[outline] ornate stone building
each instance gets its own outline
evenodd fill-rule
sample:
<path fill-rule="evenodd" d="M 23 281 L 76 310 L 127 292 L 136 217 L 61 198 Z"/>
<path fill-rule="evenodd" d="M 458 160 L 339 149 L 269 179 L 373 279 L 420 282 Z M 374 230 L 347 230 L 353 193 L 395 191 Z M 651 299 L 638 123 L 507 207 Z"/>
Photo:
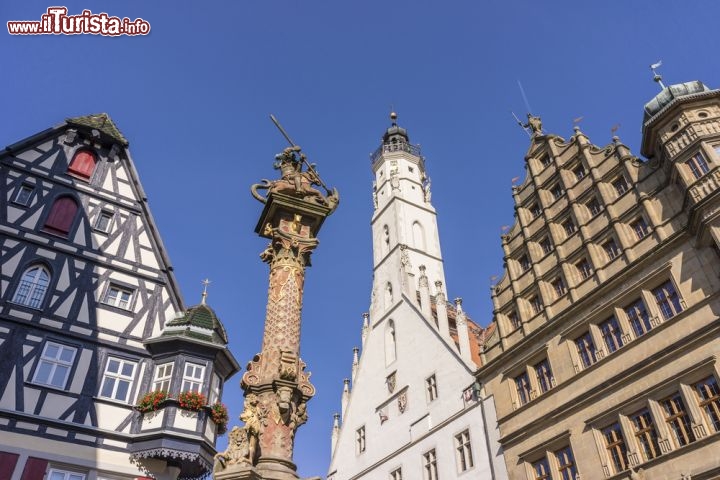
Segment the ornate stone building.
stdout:
<path fill-rule="evenodd" d="M 720 367 L 720 320 L 720 90 L 711 90 L 698 81 L 666 87 L 645 106 L 640 160 L 617 137 L 607 146 L 595 146 L 578 127 L 568 140 L 544 132 L 537 118 L 531 124 L 533 132 L 526 160 L 527 178 L 512 190 L 517 212 L 516 224 L 502 238 L 506 268 L 505 277 L 492 288 L 495 328 L 485 341 L 483 363 L 476 374 L 486 398 L 494 398 L 502 448 L 511 480 L 548 480 L 645 478 L 650 479 L 720 479 Z"/>
<path fill-rule="evenodd" d="M 180 408 L 179 392 L 203 393 L 209 405 L 219 401 L 224 381 L 240 369 L 227 347 L 227 335 L 216 314 L 204 303 L 186 310 L 124 137 L 106 114 L 75 118 L 7 147 L 0 155 L 0 255 L 2 259 L 0 282 L 0 478 L 6 480 L 130 480 L 151 471 L 158 479 L 197 478 L 210 472 L 218 428 L 207 406 L 195 411 Z M 166 391 L 170 398 L 152 405 L 144 415 L 134 407 L 147 392 Z"/>
<path fill-rule="evenodd" d="M 336 415 L 332 435 L 332 458 L 327 480 L 370 479 L 400 479 L 506 478 L 504 464 L 499 456 L 492 399 L 478 399 L 474 374 L 480 362 L 480 342 L 494 327 L 487 331 L 480 328 L 463 312 L 460 298 L 452 304 L 447 301 L 443 263 L 435 212 L 431 201 L 430 180 L 419 148 L 411 144 L 406 130 L 397 125 L 392 114 L 393 124 L 384 134 L 381 146 L 372 156 L 374 214 L 372 220 L 374 278 L 370 311 L 363 315 L 362 348 L 354 350 L 351 379 L 345 381 L 342 397 L 342 414 Z"/>

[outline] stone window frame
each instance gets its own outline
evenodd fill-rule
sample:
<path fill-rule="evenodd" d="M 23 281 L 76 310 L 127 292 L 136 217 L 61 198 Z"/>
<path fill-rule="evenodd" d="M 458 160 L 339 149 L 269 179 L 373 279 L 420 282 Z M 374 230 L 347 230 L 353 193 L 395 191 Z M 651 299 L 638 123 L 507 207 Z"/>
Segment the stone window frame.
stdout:
<path fill-rule="evenodd" d="M 527 358 L 523 359 L 521 365 L 516 365 L 508 371 L 503 373 L 503 377 L 507 382 L 512 402 L 513 410 L 519 409 L 539 398 L 557 386 L 547 352 L 545 347 L 541 352 L 538 352 Z M 548 388 L 544 391 L 540 382 L 538 368 L 543 362 L 547 365 L 549 373 L 549 377 L 547 377 Z M 523 379 L 525 385 L 521 386 L 518 380 Z M 521 395 L 520 390 L 522 386 L 525 398 Z"/>
<path fill-rule="evenodd" d="M 618 198 L 622 196 L 628 192 L 631 188 L 624 174 L 620 174 L 611 180 L 611 184 L 616 193 Z"/>
<path fill-rule="evenodd" d="M 461 474 L 471 470 L 475 467 L 475 462 L 472 450 L 472 439 L 470 435 L 470 428 L 466 428 L 452 436 L 454 439 L 454 448 L 456 460 L 456 465 L 458 474 Z"/>
<path fill-rule="evenodd" d="M 355 451 L 356 455 L 362 455 L 366 450 L 366 433 L 365 424 L 355 430 Z"/>
<path fill-rule="evenodd" d="M 435 372 L 425 379 L 425 388 L 426 396 L 428 403 L 430 403 L 438 399 L 439 395 L 437 385 L 437 378 Z"/>
<path fill-rule="evenodd" d="M 618 242 L 614 236 L 609 236 L 605 241 L 601 243 L 601 247 L 603 250 L 609 262 L 610 262 L 622 255 L 622 249 Z"/>
<path fill-rule="evenodd" d="M 438 480 L 438 476 L 437 457 L 436 450 L 434 447 L 422 453 L 423 473 L 423 480 Z"/>
<path fill-rule="evenodd" d="M 556 454 L 565 449 L 570 449 L 574 458 L 574 450 L 572 446 L 570 430 L 566 430 L 529 450 L 519 454 L 519 461 L 525 466 L 526 476 L 527 480 L 564 480 L 560 473 L 561 465 Z M 538 475 L 535 467 L 540 466 L 548 470 L 544 475 Z M 577 470 L 577 461 L 575 460 L 575 466 Z"/>

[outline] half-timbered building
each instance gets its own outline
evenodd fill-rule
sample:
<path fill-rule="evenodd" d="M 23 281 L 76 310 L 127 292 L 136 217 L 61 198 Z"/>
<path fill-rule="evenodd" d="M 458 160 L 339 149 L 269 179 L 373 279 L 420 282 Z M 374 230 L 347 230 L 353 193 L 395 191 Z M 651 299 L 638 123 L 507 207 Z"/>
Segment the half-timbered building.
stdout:
<path fill-rule="evenodd" d="M 128 142 L 105 113 L 71 119 L 10 146 L 0 153 L 0 266 L 0 480 L 118 480 L 152 474 L 159 478 L 198 478 L 210 472 L 216 437 L 224 427 L 222 419 L 210 406 L 220 401 L 224 381 L 240 369 L 228 349 L 225 328 L 205 301 L 186 310 L 165 249 L 154 222 L 128 148 Z"/>

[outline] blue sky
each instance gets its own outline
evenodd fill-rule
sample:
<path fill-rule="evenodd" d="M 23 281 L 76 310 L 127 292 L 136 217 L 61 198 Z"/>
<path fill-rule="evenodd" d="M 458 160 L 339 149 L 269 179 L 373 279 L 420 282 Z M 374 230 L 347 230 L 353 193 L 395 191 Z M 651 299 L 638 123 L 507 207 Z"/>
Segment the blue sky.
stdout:
<path fill-rule="evenodd" d="M 568 138 L 576 117 L 592 142 L 603 146 L 611 140 L 611 128 L 619 123 L 618 135 L 638 155 L 643 104 L 659 91 L 647 66 L 662 58 L 666 84 L 699 79 L 714 88 L 720 86 L 717 58 L 720 3 L 712 1 L 608 0 L 602 2 L 554 1 L 351 1 L 215 0 L 188 2 L 74 0 L 63 3 L 73 15 L 85 9 L 151 22 L 151 33 L 145 37 L 57 36 L 13 36 L 0 31 L 2 112 L 0 116 L 0 145 L 10 144 L 72 116 L 108 112 L 128 139 L 135 163 L 188 305 L 199 303 L 203 277 L 212 279 L 209 301 L 229 330 L 232 351 L 243 366 L 260 347 L 267 288 L 267 266 L 257 258 L 267 243 L 252 233 L 262 206 L 249 196 L 249 185 L 274 175 L 273 156 L 287 145 L 267 117 L 273 112 L 319 170 L 326 182 L 339 188 L 342 200 L 339 209 L 324 225 L 307 279 L 303 317 L 303 354 L 318 392 L 309 407 L 310 421 L 299 430 L 295 457 L 301 475 L 324 475 L 329 461 L 332 413 L 339 410 L 342 379 L 350 374 L 352 347 L 360 343 L 361 314 L 369 308 L 371 277 L 371 174 L 368 154 L 378 146 L 392 104 L 414 143 L 421 143 L 432 182 L 449 294 L 463 297 L 465 310 L 481 325 L 491 322 L 490 276 L 502 274 L 501 226 L 513 224 L 511 178 L 524 175 L 524 157 L 529 141 L 509 112 L 522 116 L 528 111 L 518 86 L 521 80 L 532 112 L 542 116 L 545 130 Z M 2 24 L 9 20 L 38 20 L 52 3 L 28 0 L 0 4 Z M 226 385 L 225 398 L 234 419 L 242 409 L 238 375 Z"/>

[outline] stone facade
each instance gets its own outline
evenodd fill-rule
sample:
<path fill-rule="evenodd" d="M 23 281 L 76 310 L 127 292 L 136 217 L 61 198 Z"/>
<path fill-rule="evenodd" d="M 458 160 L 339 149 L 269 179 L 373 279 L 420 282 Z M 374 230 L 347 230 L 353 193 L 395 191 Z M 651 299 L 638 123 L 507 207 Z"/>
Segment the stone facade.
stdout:
<path fill-rule="evenodd" d="M 720 90 L 710 90 L 698 81 L 666 88 L 646 105 L 641 152 L 647 160 L 638 159 L 617 137 L 607 146 L 594 146 L 578 127 L 568 141 L 534 127 L 526 159 L 528 175 L 522 184 L 512 188 L 517 212 L 516 224 L 502 237 L 506 275 L 492 289 L 495 331 L 486 339 L 483 364 L 476 374 L 486 397 L 494 399 L 503 452 L 511 480 L 549 479 L 553 480 L 627 478 L 670 479 L 720 478 L 720 366 L 717 359 L 720 348 L 720 260 Z"/>

